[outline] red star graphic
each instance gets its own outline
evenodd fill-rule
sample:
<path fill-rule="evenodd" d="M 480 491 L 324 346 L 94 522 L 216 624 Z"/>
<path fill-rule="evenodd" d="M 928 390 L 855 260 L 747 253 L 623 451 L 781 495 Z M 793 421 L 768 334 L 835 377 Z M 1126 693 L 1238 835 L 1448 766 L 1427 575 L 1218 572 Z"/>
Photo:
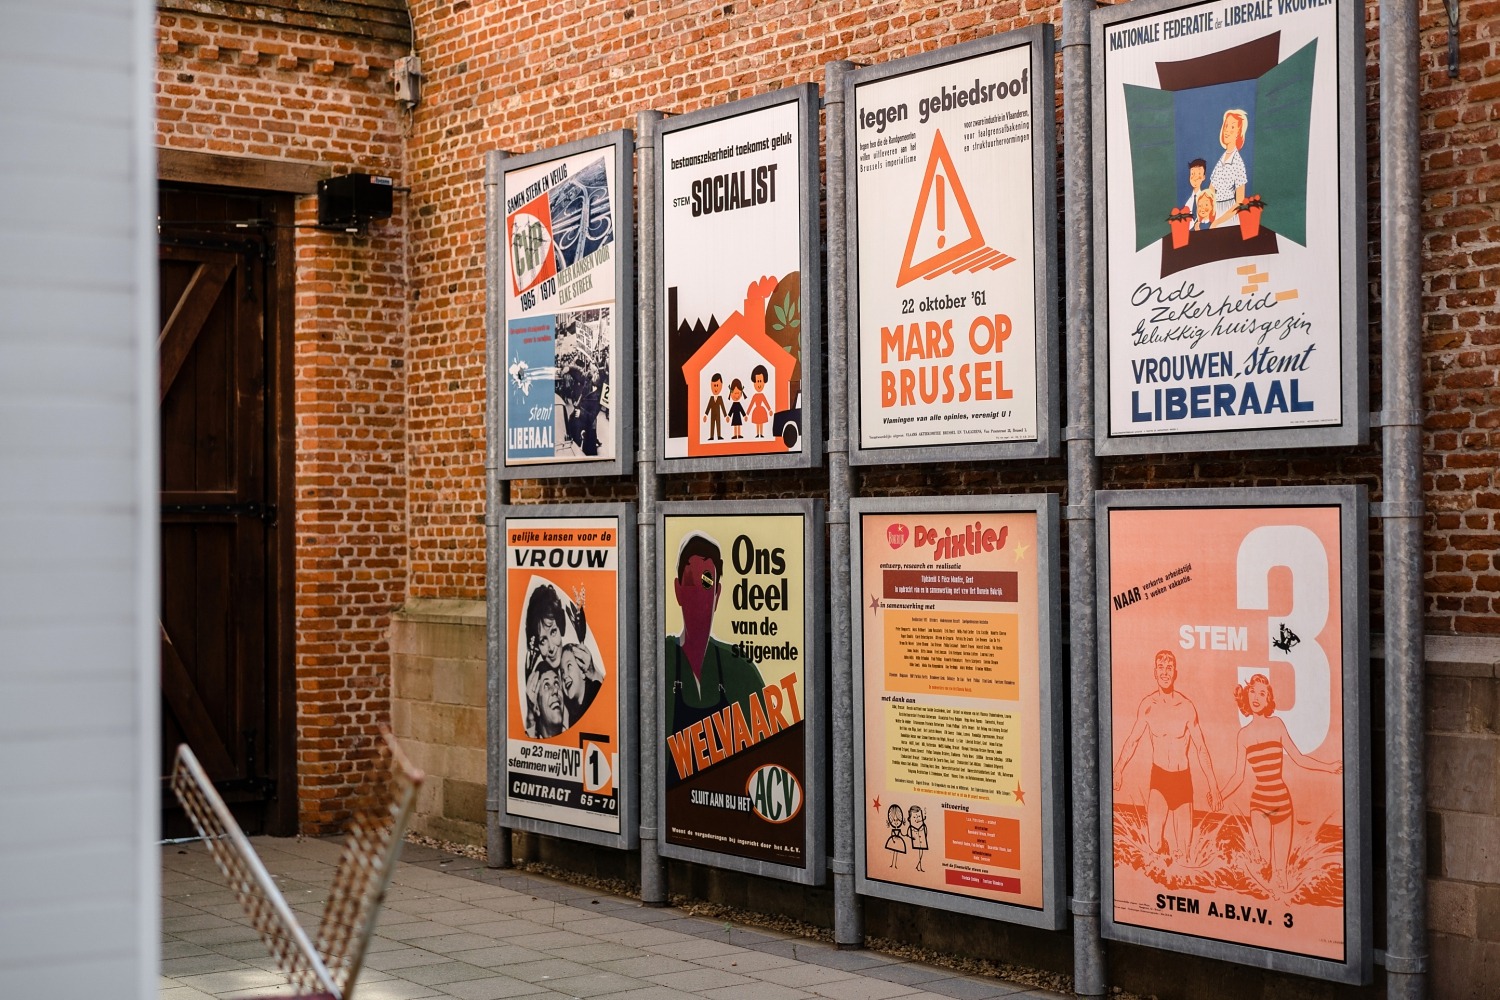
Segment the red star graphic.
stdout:
<path fill-rule="evenodd" d="M 876 596 L 872 595 L 870 601 L 870 607 L 872 611 L 878 612 L 880 608 L 880 599 Z"/>
<path fill-rule="evenodd" d="M 873 801 L 872 809 L 878 812 L 881 808 L 880 798 L 876 796 Z"/>
<path fill-rule="evenodd" d="M 1012 793 L 1018 803 L 1024 805 L 1025 799 L 1025 794 L 1026 794 L 1018 784 Z"/>

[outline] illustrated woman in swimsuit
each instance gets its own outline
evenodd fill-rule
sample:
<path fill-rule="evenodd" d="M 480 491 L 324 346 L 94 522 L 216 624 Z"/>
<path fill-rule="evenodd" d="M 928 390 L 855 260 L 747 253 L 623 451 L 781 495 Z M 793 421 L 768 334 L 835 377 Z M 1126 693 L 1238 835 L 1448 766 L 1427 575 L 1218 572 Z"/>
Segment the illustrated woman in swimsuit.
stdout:
<path fill-rule="evenodd" d="M 1250 804 L 1251 831 L 1261 857 L 1270 862 L 1272 891 L 1289 893 L 1288 865 L 1294 822 L 1294 808 L 1289 789 L 1283 778 L 1283 758 L 1287 757 L 1304 769 L 1338 774 L 1342 772 L 1342 761 L 1324 762 L 1303 754 L 1292 740 L 1283 720 L 1275 715 L 1275 697 L 1269 678 L 1263 674 L 1254 674 L 1246 685 L 1236 685 L 1235 696 L 1240 712 L 1251 719 L 1238 733 L 1238 759 L 1235 773 L 1223 792 L 1225 798 L 1239 787 L 1246 775 L 1247 765 L 1254 778 Z"/>

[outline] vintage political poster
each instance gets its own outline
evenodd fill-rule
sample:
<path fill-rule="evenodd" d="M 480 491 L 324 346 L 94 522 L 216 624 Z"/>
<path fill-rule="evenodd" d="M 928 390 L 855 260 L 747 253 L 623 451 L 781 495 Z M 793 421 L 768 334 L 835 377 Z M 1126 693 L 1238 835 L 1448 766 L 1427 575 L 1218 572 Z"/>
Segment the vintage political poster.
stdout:
<path fill-rule="evenodd" d="M 863 893 L 1040 926 L 1060 927 L 1056 791 L 1062 776 L 1055 745 L 1058 665 L 1055 661 L 1055 505 L 1046 498 L 854 500 L 858 540 L 855 550 L 856 657 L 857 883 Z"/>
<path fill-rule="evenodd" d="M 538 517 L 507 507 L 498 527 L 502 542 L 503 660 L 494 666 L 503 673 L 505 727 L 501 773 L 503 823 L 564 836 L 579 830 L 626 836 L 623 790 L 631 791 L 630 759 L 634 682 L 624 668 L 633 655 L 633 632 L 622 612 L 622 587 L 629 589 L 626 533 L 634 532 L 634 524 L 619 513 L 587 509 L 606 505 L 583 505 L 576 515 L 554 506 Z M 609 839 L 578 837 L 611 844 Z"/>
<path fill-rule="evenodd" d="M 629 387 L 634 323 L 630 276 L 633 263 L 630 166 L 633 144 L 629 132 L 618 132 L 536 154 L 500 160 L 503 231 L 498 249 L 504 260 L 499 296 L 503 304 L 501 421 L 503 467 L 514 478 L 594 472 L 620 471 L 629 438 L 622 434 L 630 401 Z"/>
<path fill-rule="evenodd" d="M 817 607 L 819 585 L 809 544 L 816 518 L 810 501 L 793 504 L 664 504 L 661 538 L 663 637 L 658 689 L 661 699 L 662 854 L 811 883 L 821 882 L 822 800 L 821 721 L 826 714 L 817 662 L 821 655 Z"/>
<path fill-rule="evenodd" d="M 1054 241 L 1055 223 L 1053 72 L 1051 29 L 1040 26 L 855 71 L 851 76 L 846 151 L 852 250 L 849 256 L 858 348 L 851 416 L 858 426 L 856 461 L 951 460 L 956 453 L 1002 457 L 1049 455 L 1053 436 L 1050 359 L 1055 347 Z"/>
<path fill-rule="evenodd" d="M 1353 487 L 1284 491 L 1212 491 L 1220 496 L 1103 493 L 1099 498 L 1107 570 L 1099 580 L 1107 646 L 1103 649 L 1101 779 L 1108 807 L 1104 812 L 1106 932 L 1130 940 L 1334 978 L 1356 976 L 1362 968 L 1368 806 L 1363 783 L 1363 597 L 1358 584 L 1365 525 Z"/>
<path fill-rule="evenodd" d="M 1215 448 L 1238 449 L 1356 442 L 1365 432 L 1363 209 L 1363 14 L 1352 3 L 1311 0 L 1224 4 L 1157 1 L 1104 7 L 1094 13 L 1095 141 L 1103 150 L 1096 215 L 1097 330 L 1101 365 L 1108 389 L 1098 395 L 1098 448 L 1105 453 Z"/>
<path fill-rule="evenodd" d="M 817 93 L 811 84 L 671 118 L 661 124 L 660 267 L 662 333 L 660 395 L 664 459 L 669 469 L 810 466 L 822 444 L 815 422 L 818 409 L 821 275 L 817 245 Z"/>

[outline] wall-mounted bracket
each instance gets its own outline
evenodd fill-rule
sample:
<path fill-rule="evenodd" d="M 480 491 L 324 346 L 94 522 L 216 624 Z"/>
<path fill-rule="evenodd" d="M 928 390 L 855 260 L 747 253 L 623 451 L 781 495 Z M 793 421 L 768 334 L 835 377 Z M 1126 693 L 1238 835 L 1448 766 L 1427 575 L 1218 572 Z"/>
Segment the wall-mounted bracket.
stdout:
<path fill-rule="evenodd" d="M 1458 75 L 1459 55 L 1459 0 L 1447 0 L 1446 4 L 1449 27 L 1449 68 L 1450 78 L 1456 79 Z"/>

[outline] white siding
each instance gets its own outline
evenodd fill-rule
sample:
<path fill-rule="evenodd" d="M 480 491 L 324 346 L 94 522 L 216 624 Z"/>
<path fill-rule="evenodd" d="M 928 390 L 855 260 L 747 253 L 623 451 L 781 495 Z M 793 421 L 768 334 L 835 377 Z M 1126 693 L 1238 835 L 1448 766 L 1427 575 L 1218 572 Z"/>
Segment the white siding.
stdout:
<path fill-rule="evenodd" d="M 158 939 L 157 754 L 156 325 L 153 129 L 154 5 L 143 0 L 8 0 L 0 16 L 0 207 L 0 997 L 150 999 L 157 992 Z"/>

